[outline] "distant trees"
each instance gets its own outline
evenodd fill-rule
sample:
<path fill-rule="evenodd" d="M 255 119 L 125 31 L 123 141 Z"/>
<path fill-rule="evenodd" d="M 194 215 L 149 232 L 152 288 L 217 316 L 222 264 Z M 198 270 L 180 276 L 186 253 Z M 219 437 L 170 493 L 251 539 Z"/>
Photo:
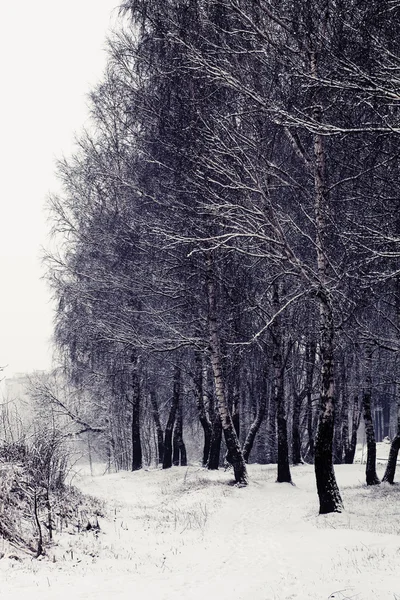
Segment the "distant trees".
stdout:
<path fill-rule="evenodd" d="M 399 10 L 385 2 L 371 2 L 367 7 L 330 0 L 307 3 L 238 0 L 157 2 L 128 0 L 122 6 L 121 28 L 109 41 L 109 60 L 106 78 L 91 95 L 93 130 L 80 138 L 76 155 L 58 165 L 64 193 L 51 201 L 51 212 L 60 251 L 48 256 L 49 278 L 58 302 L 56 338 L 68 379 L 89 391 L 94 407 L 99 388 L 106 390 L 110 446 L 116 454 L 130 454 L 130 468 L 139 469 L 143 461 L 143 433 L 164 467 L 187 462 L 182 427 L 200 425 L 203 435 L 202 464 L 215 469 L 220 463 L 221 431 L 237 484 L 247 482 L 246 461 L 278 462 L 278 481 L 291 482 L 290 464 L 314 459 L 321 513 L 341 510 L 342 504 L 332 463 L 353 460 L 362 398 L 370 444 L 367 483 L 375 482 L 373 411 L 368 408 L 374 393 L 374 379 L 383 379 L 366 349 L 369 342 L 381 352 L 399 352 L 393 318 L 393 295 L 383 288 L 395 279 L 399 245 L 397 214 L 397 99 L 392 77 L 398 77 L 399 55 L 389 15 Z M 122 450 L 118 427 L 130 428 L 130 443 Z"/>

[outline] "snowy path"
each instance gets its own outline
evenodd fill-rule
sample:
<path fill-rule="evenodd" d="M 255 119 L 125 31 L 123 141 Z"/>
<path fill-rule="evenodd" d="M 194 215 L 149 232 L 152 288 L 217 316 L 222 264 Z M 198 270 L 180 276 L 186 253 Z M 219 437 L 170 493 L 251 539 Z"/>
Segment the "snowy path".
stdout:
<path fill-rule="evenodd" d="M 8 564 L 0 560 L 0 598 L 14 599 L 29 596 L 31 600 L 61 598 L 97 600 L 119 600 L 128 597 L 155 600 L 174 600 L 178 597 L 184 600 L 229 600 L 325 600 L 335 591 L 335 599 L 353 598 L 360 600 L 400 600 L 400 539 L 398 535 L 359 530 L 363 525 L 362 516 L 352 510 L 341 515 L 317 516 L 317 501 L 312 467 L 303 467 L 292 470 L 296 486 L 275 484 L 275 471 L 269 467 L 253 466 L 251 486 L 239 489 L 226 485 L 231 476 L 225 472 L 209 473 L 196 468 L 122 474 L 83 479 L 79 485 L 82 489 L 107 501 L 113 520 L 101 520 L 102 532 L 98 539 L 88 534 L 60 539 L 60 547 L 55 550 L 55 561 Z M 362 477 L 360 467 L 352 466 L 338 468 L 338 478 L 352 509 L 360 489 L 356 477 Z"/>

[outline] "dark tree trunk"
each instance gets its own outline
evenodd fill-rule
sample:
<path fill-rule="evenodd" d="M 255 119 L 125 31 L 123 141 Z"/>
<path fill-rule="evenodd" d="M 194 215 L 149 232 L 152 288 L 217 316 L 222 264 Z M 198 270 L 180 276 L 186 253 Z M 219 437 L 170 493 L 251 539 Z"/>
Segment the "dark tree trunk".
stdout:
<path fill-rule="evenodd" d="M 300 417 L 302 401 L 302 396 L 294 391 L 293 413 L 292 420 L 292 463 L 295 465 L 302 463 L 301 454 L 301 447 L 300 424 Z"/>
<path fill-rule="evenodd" d="M 156 394 L 153 388 L 150 393 L 150 399 L 152 408 L 152 412 L 156 430 L 157 437 L 158 457 L 158 463 L 163 464 L 164 447 L 164 443 L 163 438 L 164 436 L 159 414 L 159 411 Z"/>
<path fill-rule="evenodd" d="M 222 426 L 220 418 L 216 412 L 215 417 L 213 422 L 211 442 L 210 449 L 209 459 L 207 465 L 209 470 L 217 470 L 220 465 L 220 457 L 222 438 Z"/>
<path fill-rule="evenodd" d="M 207 384 L 208 380 L 206 363 L 200 352 L 195 352 L 195 374 L 194 378 L 196 398 L 196 403 L 200 422 L 204 432 L 204 440 L 202 462 L 202 466 L 207 466 L 209 461 L 212 435 L 212 424 L 206 410 L 207 390 Z"/>
<path fill-rule="evenodd" d="M 319 302 L 320 346 L 321 362 L 321 383 L 317 434 L 315 444 L 315 473 L 320 506 L 319 513 L 341 512 L 343 505 L 334 471 L 332 454 L 333 448 L 334 422 L 334 326 L 333 309 L 329 289 L 330 278 L 329 273 L 330 268 L 326 253 L 327 239 L 327 223 L 329 207 L 329 197 L 327 189 L 325 161 L 325 152 L 323 136 L 317 133 L 313 137 L 314 163 L 316 250 L 319 287 L 316 295 Z M 312 77 L 318 78 L 318 52 L 314 49 L 310 54 L 310 69 Z M 313 111 L 313 117 L 316 122 L 320 122 L 322 118 L 321 109 L 321 104 L 318 97 L 318 90 L 316 87 Z"/>
<path fill-rule="evenodd" d="M 176 420 L 174 429 L 173 438 L 173 466 L 187 466 L 187 459 L 186 448 L 183 439 L 183 424 L 182 403 L 180 397 L 179 404 L 177 410 Z"/>
<path fill-rule="evenodd" d="M 271 391 L 268 408 L 267 431 L 266 464 L 273 464 L 277 462 L 277 443 L 276 420 L 277 416 L 276 397 L 272 391 Z"/>
<path fill-rule="evenodd" d="M 237 390 L 233 386 L 232 395 L 233 393 L 232 399 L 230 412 L 231 412 L 232 421 L 238 440 L 240 435 L 240 417 Z M 228 450 L 227 452 L 225 457 L 226 463 L 233 464 Z"/>
<path fill-rule="evenodd" d="M 172 464 L 172 437 L 174 424 L 179 403 L 181 382 L 181 374 L 180 367 L 176 365 L 174 369 L 173 384 L 173 393 L 172 402 L 168 419 L 167 424 L 165 429 L 164 446 L 163 469 L 171 468 Z"/>
<path fill-rule="evenodd" d="M 360 423 L 361 417 L 361 412 L 360 410 L 358 396 L 355 396 L 354 400 L 352 418 L 352 427 L 350 441 L 346 451 L 344 460 L 345 464 L 353 464 L 357 443 L 357 434 Z"/>
<path fill-rule="evenodd" d="M 347 412 L 346 407 L 345 379 L 346 375 L 343 356 L 342 358 L 337 386 L 338 391 L 336 395 L 335 417 L 334 430 L 333 459 L 335 464 L 342 464 L 344 451 L 343 448 L 343 426 L 346 419 L 348 419 L 348 401 L 347 404 Z"/>
<path fill-rule="evenodd" d="M 334 330 L 332 308 L 329 300 L 321 290 L 320 307 L 321 329 L 321 341 L 320 345 L 321 359 L 321 385 L 319 409 L 319 417 L 315 448 L 315 468 L 317 488 L 320 504 L 319 514 L 324 514 L 332 512 L 341 512 L 343 508 L 342 501 L 334 472 L 332 452 L 334 428 L 334 407 L 333 346 Z"/>
<path fill-rule="evenodd" d="M 392 441 L 385 473 L 382 481 L 384 481 L 393 484 L 396 470 L 397 460 L 400 447 L 400 383 L 395 383 L 395 391 L 397 398 L 397 430 L 396 435 Z M 397 277 L 395 281 L 395 292 L 396 314 L 397 331 L 399 331 L 400 325 L 400 277 Z M 398 381 L 398 373 L 396 373 L 397 377 L 396 378 Z"/>
<path fill-rule="evenodd" d="M 281 319 L 277 316 L 272 324 L 271 329 L 272 347 L 273 345 L 272 357 L 274 373 L 273 388 L 272 393 L 277 411 L 278 447 L 277 482 L 286 482 L 291 483 L 291 477 L 289 463 L 289 454 L 288 447 L 287 426 L 285 408 L 284 385 L 284 365 L 282 345 Z M 278 283 L 273 286 L 273 296 L 272 303 L 275 314 L 280 310 Z"/>
<path fill-rule="evenodd" d="M 256 416 L 253 422 L 250 427 L 243 446 L 243 456 L 247 464 L 250 454 L 252 450 L 255 438 L 265 417 L 266 405 L 266 390 L 263 390 L 259 399 L 257 411 Z"/>
<path fill-rule="evenodd" d="M 344 360 L 343 361 L 342 386 L 342 414 L 341 418 L 342 426 L 342 462 L 345 462 L 349 449 L 349 411 L 350 407 L 349 396 L 347 388 L 347 379 L 346 366 Z"/>
<path fill-rule="evenodd" d="M 131 464 L 132 471 L 140 470 L 142 467 L 142 452 L 140 430 L 140 388 L 138 368 L 138 359 L 134 354 L 132 357 L 132 422 L 131 426 L 132 438 L 132 466 Z"/>
<path fill-rule="evenodd" d="M 382 481 L 392 484 L 394 483 L 395 472 L 396 472 L 397 459 L 400 447 L 400 434 L 397 434 L 393 440 L 391 444 L 388 460 L 385 472 Z"/>
<path fill-rule="evenodd" d="M 234 350 L 231 367 L 230 385 L 226 385 L 228 408 L 231 415 L 232 421 L 238 440 L 240 440 L 240 385 L 239 381 L 240 377 L 240 368 L 237 351 L 236 353 Z M 231 464 L 233 463 L 229 454 L 229 450 L 228 449 L 225 458 L 226 463 Z"/>
<path fill-rule="evenodd" d="M 233 466 L 236 484 L 247 485 L 247 470 L 243 455 L 228 406 L 222 368 L 219 331 L 217 317 L 217 307 L 213 268 L 211 255 L 208 255 L 208 277 L 207 286 L 209 333 L 209 339 L 211 363 L 213 369 L 215 390 L 218 410 L 220 417 L 225 440 L 230 461 Z"/>
<path fill-rule="evenodd" d="M 311 390 L 307 390 L 307 423 L 308 445 L 309 443 L 308 452 L 309 460 L 313 461 L 315 453 L 314 444 L 314 439 L 313 416 L 313 411 L 312 394 Z"/>
<path fill-rule="evenodd" d="M 222 437 L 222 427 L 221 420 L 219 414 L 215 409 L 215 404 L 213 390 L 209 390 L 209 406 L 211 421 L 212 430 L 211 431 L 211 436 L 210 451 L 207 466 L 209 470 L 217 470 L 220 465 L 220 460 Z"/>
<path fill-rule="evenodd" d="M 240 373 L 238 363 L 235 370 L 233 390 L 232 399 L 232 420 L 238 439 L 240 439 Z"/>
<path fill-rule="evenodd" d="M 264 394 L 265 402 L 265 409 L 264 416 L 261 423 L 255 440 L 255 444 L 256 462 L 260 464 L 267 464 L 267 455 L 266 451 L 267 445 L 267 438 L 266 440 L 267 432 L 266 427 L 267 423 L 266 416 L 268 413 L 268 405 L 269 399 L 271 395 L 269 392 L 269 382 L 266 378 L 264 384 L 264 388 L 259 394 Z"/>
<path fill-rule="evenodd" d="M 372 349 L 367 346 L 366 353 L 366 372 L 365 387 L 363 391 L 363 408 L 365 428 L 367 443 L 366 481 L 367 485 L 376 485 L 380 483 L 379 479 L 376 472 L 376 444 L 371 405 L 372 399 L 372 380 L 371 376 L 372 362 Z"/>
<path fill-rule="evenodd" d="M 278 454 L 277 477 L 277 482 L 286 482 L 291 483 L 291 477 L 289 463 L 288 446 L 287 427 L 284 398 L 284 389 L 282 384 L 279 390 L 277 419 L 278 431 Z"/>
<path fill-rule="evenodd" d="M 387 464 L 382 482 L 387 482 L 393 485 L 396 470 L 397 460 L 398 455 L 400 447 L 400 400 L 398 400 L 397 413 L 397 433 L 392 442 L 390 450 Z"/>
<path fill-rule="evenodd" d="M 305 354 L 305 367 L 306 371 L 305 394 L 307 400 L 306 407 L 306 423 L 308 443 L 308 448 L 306 454 L 307 460 L 312 461 L 314 460 L 314 440 L 315 420 L 314 416 L 312 395 L 313 391 L 313 383 L 316 355 L 316 345 L 315 341 L 309 341 L 306 343 Z"/>

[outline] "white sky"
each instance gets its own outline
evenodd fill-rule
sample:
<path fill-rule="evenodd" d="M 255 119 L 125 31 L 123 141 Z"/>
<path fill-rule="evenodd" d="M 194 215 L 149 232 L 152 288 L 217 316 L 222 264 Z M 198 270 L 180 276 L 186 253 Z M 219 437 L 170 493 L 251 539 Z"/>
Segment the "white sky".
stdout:
<path fill-rule="evenodd" d="M 11 1 L 3 3 L 0 25 L 1 88 L 0 101 L 0 270 L 1 280 L 0 303 L 0 366 L 8 365 L 4 372 L 7 377 L 15 373 L 49 368 L 51 361 L 52 310 L 47 285 L 40 279 L 44 272 L 40 261 L 41 247 L 45 246 L 48 228 L 44 207 L 48 193 L 57 188 L 54 173 L 55 159 L 72 151 L 74 132 L 79 133 L 87 117 L 87 93 L 100 79 L 106 62 L 105 45 L 107 33 L 116 21 L 118 0 L 37 0 L 21 0 L 17 2 Z"/>

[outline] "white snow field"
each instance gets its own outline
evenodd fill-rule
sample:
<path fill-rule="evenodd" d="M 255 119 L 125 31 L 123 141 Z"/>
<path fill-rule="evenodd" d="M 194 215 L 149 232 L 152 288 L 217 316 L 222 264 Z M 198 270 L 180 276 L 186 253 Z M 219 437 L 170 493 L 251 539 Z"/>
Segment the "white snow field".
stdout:
<path fill-rule="evenodd" d="M 158 600 L 228 600 L 323 600 L 327 599 L 400 600 L 400 486 L 383 485 L 367 488 L 364 484 L 364 465 L 338 465 L 336 472 L 346 508 L 345 513 L 319 516 L 313 468 L 308 465 L 291 468 L 295 486 L 275 483 L 276 470 L 273 466 L 250 465 L 250 486 L 243 488 L 232 486 L 232 473 L 223 471 L 211 472 L 199 467 L 175 467 L 167 471 L 155 470 L 90 477 L 81 475 L 73 482 L 84 491 L 106 501 L 108 517 L 100 519 L 101 533 L 85 532 L 74 535 L 62 534 L 43 560 L 25 558 L 19 562 L 5 556 L 0 562 L 0 599 L 112 600 L 129 599 Z"/>

